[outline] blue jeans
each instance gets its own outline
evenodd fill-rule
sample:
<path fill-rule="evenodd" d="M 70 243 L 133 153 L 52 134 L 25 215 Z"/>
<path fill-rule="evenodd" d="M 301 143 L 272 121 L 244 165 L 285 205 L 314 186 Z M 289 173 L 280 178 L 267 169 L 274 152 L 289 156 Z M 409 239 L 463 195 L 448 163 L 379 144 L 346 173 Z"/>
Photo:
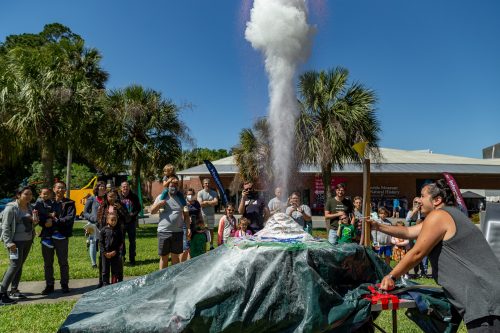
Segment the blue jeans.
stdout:
<path fill-rule="evenodd" d="M 89 254 L 91 262 L 92 266 L 96 265 L 96 257 L 97 249 L 95 236 L 90 236 L 88 237 L 89 245 Z"/>
<path fill-rule="evenodd" d="M 419 274 L 419 270 L 420 272 L 420 274 L 428 275 L 428 258 L 426 255 L 418 265 L 414 267 L 414 270 L 415 274 Z"/>
<path fill-rule="evenodd" d="M 328 237 L 328 241 L 332 244 L 334 245 L 337 244 L 338 237 L 337 232 L 337 230 L 330 229 L 329 232 Z"/>

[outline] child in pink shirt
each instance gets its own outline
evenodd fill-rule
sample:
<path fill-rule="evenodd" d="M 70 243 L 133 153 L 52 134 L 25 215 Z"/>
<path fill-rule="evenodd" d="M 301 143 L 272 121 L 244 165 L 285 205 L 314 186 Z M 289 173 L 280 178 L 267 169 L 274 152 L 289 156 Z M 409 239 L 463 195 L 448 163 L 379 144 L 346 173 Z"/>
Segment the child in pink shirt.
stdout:
<path fill-rule="evenodd" d="M 248 227 L 250 224 L 250 220 L 244 217 L 243 217 L 239 219 L 238 230 L 235 232 L 234 237 L 245 237 L 251 235 L 252 235 L 252 233 L 249 229 L 248 231 Z"/>
<path fill-rule="evenodd" d="M 218 246 L 219 246 L 226 242 L 228 238 L 233 236 L 236 230 L 236 219 L 233 214 L 234 214 L 235 209 L 233 204 L 228 204 L 225 210 L 226 214 L 222 216 L 219 223 L 218 232 Z"/>

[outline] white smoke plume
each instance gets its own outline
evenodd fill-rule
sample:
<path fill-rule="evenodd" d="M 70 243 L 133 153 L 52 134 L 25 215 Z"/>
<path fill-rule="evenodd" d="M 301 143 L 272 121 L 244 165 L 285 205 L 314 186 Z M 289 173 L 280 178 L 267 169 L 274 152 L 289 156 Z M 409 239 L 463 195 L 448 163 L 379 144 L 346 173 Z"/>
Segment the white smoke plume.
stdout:
<path fill-rule="evenodd" d="M 293 152 L 295 143 L 294 129 L 298 111 L 294 80 L 298 65 L 309 57 L 311 45 L 311 40 L 315 30 L 307 23 L 307 8 L 305 0 L 255 0 L 251 12 L 251 16 L 245 32 L 245 37 L 251 44 L 253 48 L 261 51 L 265 59 L 265 66 L 269 79 L 269 93 L 270 97 L 269 118 L 272 138 L 273 164 L 275 179 L 275 185 L 281 186 L 286 195 L 291 165 L 291 156 Z"/>

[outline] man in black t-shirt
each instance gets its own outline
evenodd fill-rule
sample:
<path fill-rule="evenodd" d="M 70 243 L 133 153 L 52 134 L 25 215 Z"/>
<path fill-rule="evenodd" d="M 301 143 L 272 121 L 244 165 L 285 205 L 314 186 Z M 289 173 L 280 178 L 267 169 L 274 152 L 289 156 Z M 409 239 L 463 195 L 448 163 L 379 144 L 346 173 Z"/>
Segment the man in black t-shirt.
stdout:
<path fill-rule="evenodd" d="M 259 198 L 257 191 L 254 190 L 252 182 L 248 181 L 244 183 L 244 188 L 242 192 L 242 198 L 238 208 L 238 212 L 244 217 L 249 219 L 250 223 L 249 227 L 253 233 L 260 231 L 264 226 L 265 221 L 267 220 L 270 214 L 268 208 L 263 199 Z"/>
<path fill-rule="evenodd" d="M 333 244 L 337 244 L 337 232 L 339 225 L 339 218 L 345 213 L 351 220 L 351 215 L 353 212 L 353 205 L 351 201 L 345 197 L 345 184 L 341 183 L 336 185 L 335 189 L 336 193 L 336 196 L 328 199 L 325 208 L 325 223 L 329 242 Z"/>
<path fill-rule="evenodd" d="M 136 249 L 136 229 L 138 225 L 138 216 L 141 211 L 141 205 L 138 196 L 130 190 L 130 185 L 127 181 L 123 181 L 120 188 L 119 197 L 121 203 L 127 210 L 130 216 L 129 222 L 124 225 L 123 238 L 125 239 L 125 234 L 128 234 L 129 244 L 129 257 L 130 265 L 135 265 Z M 125 244 L 125 240 L 123 246 L 123 250 L 122 254 L 124 260 L 125 258 L 126 249 Z"/>

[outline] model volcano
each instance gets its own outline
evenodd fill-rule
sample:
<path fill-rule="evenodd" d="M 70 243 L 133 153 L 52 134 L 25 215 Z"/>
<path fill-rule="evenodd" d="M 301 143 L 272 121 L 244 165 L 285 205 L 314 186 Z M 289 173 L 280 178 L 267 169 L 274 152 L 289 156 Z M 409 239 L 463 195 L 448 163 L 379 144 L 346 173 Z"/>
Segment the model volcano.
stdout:
<path fill-rule="evenodd" d="M 277 214 L 270 218 L 263 230 L 254 236 L 246 238 L 231 238 L 227 244 L 194 259 L 136 279 L 112 285 L 84 294 L 61 327 L 60 332 L 275 332 L 348 331 L 363 324 L 370 315 L 369 302 L 355 297 L 355 290 L 364 283 L 375 283 L 390 269 L 369 250 L 355 244 L 333 246 L 324 240 L 314 239 L 289 217 L 283 214 Z"/>

